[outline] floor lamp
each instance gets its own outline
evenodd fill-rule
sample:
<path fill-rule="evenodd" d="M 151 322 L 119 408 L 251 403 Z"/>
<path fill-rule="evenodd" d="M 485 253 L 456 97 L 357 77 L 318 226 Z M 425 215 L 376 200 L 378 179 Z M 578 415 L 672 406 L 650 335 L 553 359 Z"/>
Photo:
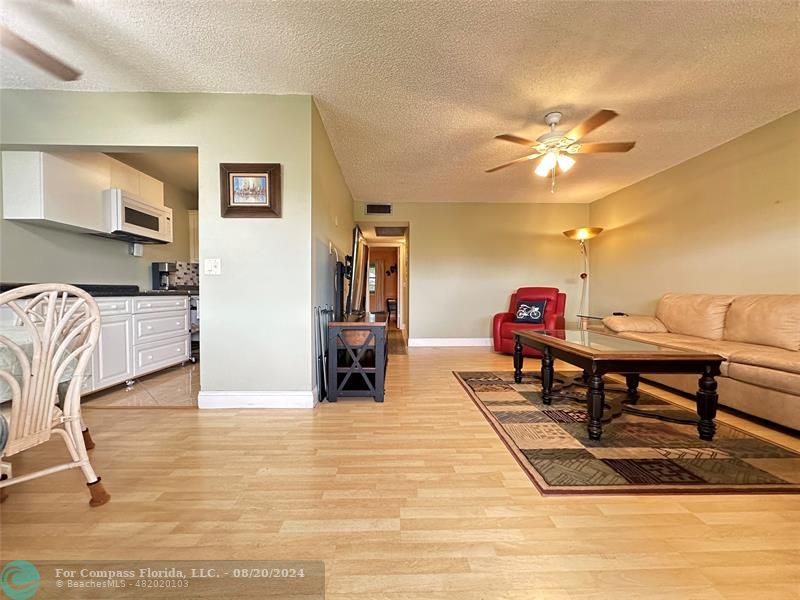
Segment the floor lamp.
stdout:
<path fill-rule="evenodd" d="M 603 229 L 599 227 L 585 227 L 564 231 L 563 233 L 568 239 L 579 241 L 580 252 L 583 258 L 583 272 L 579 275 L 582 281 L 581 286 L 581 291 L 578 315 L 581 320 L 581 328 L 585 329 L 587 324 L 588 308 L 588 291 L 589 263 L 588 250 L 585 243 L 588 240 L 595 237 L 601 233 Z"/>

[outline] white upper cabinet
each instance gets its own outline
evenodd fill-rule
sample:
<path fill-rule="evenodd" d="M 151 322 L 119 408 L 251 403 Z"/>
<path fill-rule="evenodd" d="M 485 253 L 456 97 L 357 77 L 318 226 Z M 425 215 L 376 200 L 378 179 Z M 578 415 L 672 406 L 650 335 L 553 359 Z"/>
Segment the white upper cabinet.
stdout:
<path fill-rule="evenodd" d="M 101 153 L 69 152 L 55 154 L 35 151 L 3 151 L 2 156 L 2 185 L 3 217 L 7 219 L 32 221 L 91 232 L 106 232 L 106 211 L 103 201 L 103 191 L 113 187 L 122 188 L 149 204 L 160 207 L 164 207 L 164 188 L 163 183 Z"/>
<path fill-rule="evenodd" d="M 122 189 L 132 194 L 141 200 L 149 204 L 160 207 L 164 207 L 164 184 L 157 180 L 115 159 L 108 157 L 110 169 L 110 187 Z"/>
<path fill-rule="evenodd" d="M 22 151 L 5 151 L 2 158 L 3 194 L 3 216 L 7 219 L 36 220 L 92 231 L 102 232 L 105 228 L 105 212 L 103 206 L 102 192 L 110 186 L 107 157 L 98 153 L 72 153 L 56 154 Z"/>
<path fill-rule="evenodd" d="M 139 184 L 140 188 L 139 197 L 144 201 L 152 205 L 160 207 L 164 207 L 164 184 L 160 181 L 143 173 L 139 173 Z"/>
<path fill-rule="evenodd" d="M 138 197 L 140 193 L 139 172 L 131 167 L 114 159 L 109 158 L 110 174 L 110 188 L 120 188 Z"/>

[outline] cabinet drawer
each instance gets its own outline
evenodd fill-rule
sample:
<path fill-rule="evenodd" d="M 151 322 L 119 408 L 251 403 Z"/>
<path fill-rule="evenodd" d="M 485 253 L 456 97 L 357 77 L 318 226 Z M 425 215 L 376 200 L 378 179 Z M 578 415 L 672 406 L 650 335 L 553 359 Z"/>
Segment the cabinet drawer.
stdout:
<path fill-rule="evenodd" d="M 170 296 L 158 297 L 147 296 L 143 297 L 134 297 L 134 313 L 149 313 L 180 310 L 188 309 L 188 297 L 184 296 Z"/>
<path fill-rule="evenodd" d="M 131 314 L 132 310 L 132 298 L 128 297 L 122 297 L 104 298 L 95 298 L 95 300 L 102 316 L 106 316 L 124 314 Z"/>
<path fill-rule="evenodd" d="M 134 351 L 134 372 L 136 376 L 168 367 L 182 362 L 189 359 L 190 353 L 190 340 L 188 334 L 182 337 L 166 341 L 161 341 L 136 347 Z"/>
<path fill-rule="evenodd" d="M 164 339 L 173 338 L 189 332 L 189 315 L 187 310 L 154 314 L 134 315 L 133 319 L 134 323 L 134 345 Z"/>

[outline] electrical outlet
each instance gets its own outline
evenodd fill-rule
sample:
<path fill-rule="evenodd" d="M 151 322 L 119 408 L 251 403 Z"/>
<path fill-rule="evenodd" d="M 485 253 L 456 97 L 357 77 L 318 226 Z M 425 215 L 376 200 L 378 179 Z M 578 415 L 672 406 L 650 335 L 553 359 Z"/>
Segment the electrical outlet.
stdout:
<path fill-rule="evenodd" d="M 221 275 L 221 259 L 217 258 L 206 258 L 204 262 L 204 275 Z"/>

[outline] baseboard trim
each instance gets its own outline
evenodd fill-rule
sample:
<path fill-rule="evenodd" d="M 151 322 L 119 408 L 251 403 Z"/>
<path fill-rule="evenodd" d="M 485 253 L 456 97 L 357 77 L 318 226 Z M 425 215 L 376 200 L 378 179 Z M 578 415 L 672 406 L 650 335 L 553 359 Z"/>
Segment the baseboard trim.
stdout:
<path fill-rule="evenodd" d="M 253 408 L 314 408 L 317 403 L 316 394 L 312 391 L 201 391 L 198 396 L 198 409 L 230 409 Z"/>
<path fill-rule="evenodd" d="M 491 338 L 409 338 L 408 343 L 409 347 L 488 347 L 492 346 L 493 342 Z"/>

